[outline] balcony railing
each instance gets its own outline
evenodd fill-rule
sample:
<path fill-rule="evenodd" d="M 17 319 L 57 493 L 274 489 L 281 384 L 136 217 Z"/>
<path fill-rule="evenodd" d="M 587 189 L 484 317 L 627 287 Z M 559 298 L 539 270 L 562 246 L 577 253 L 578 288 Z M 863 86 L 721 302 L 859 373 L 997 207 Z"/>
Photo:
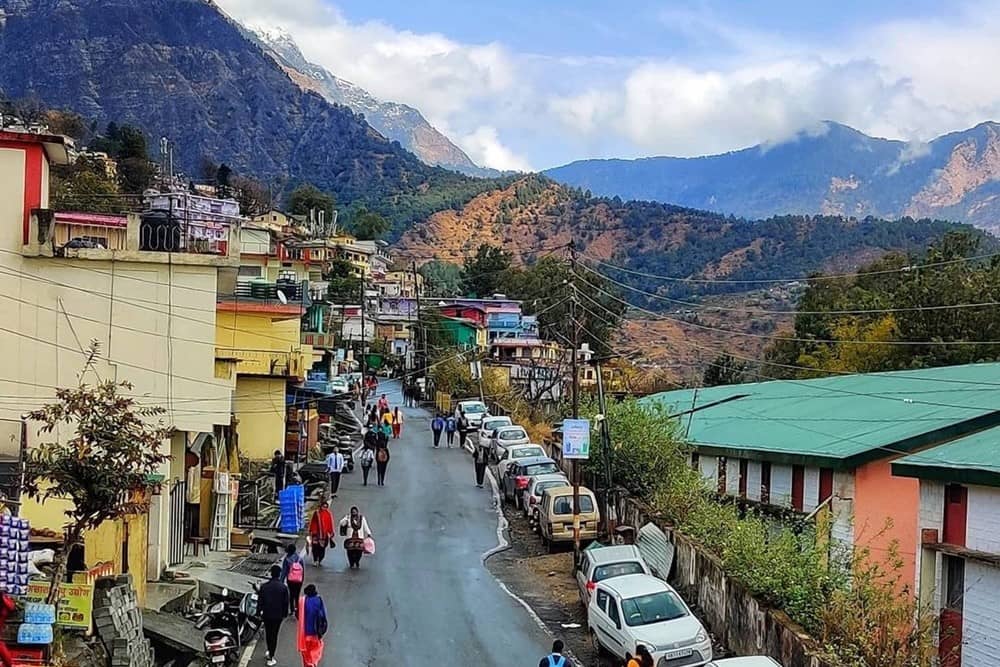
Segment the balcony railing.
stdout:
<path fill-rule="evenodd" d="M 295 351 L 284 351 L 258 350 L 238 348 L 216 348 L 216 359 L 238 359 L 236 366 L 236 373 L 242 375 L 248 375 L 293 378 L 305 378 L 305 366 L 302 353 Z"/>
<path fill-rule="evenodd" d="M 311 346 L 316 348 L 327 349 L 336 349 L 336 336 L 331 333 L 323 333 L 302 331 L 301 334 L 301 340 L 302 344 Z"/>
<path fill-rule="evenodd" d="M 35 209 L 31 215 L 29 232 L 21 254 L 31 257 L 68 257 L 97 260 L 120 259 L 139 262 L 238 266 L 239 262 L 238 221 L 203 221 L 185 222 L 169 216 L 127 214 L 123 215 L 74 212 L 58 212 L 46 209 Z"/>

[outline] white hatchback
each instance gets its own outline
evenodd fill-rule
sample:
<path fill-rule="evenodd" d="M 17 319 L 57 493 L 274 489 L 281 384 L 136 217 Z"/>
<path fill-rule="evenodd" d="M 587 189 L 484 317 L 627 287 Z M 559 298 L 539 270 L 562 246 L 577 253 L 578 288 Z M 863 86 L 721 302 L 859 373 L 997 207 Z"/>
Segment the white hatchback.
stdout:
<path fill-rule="evenodd" d="M 595 650 L 608 652 L 623 660 L 627 652 L 635 656 L 638 644 L 645 645 L 656 663 L 683 665 L 695 667 L 704 665 L 712 659 L 712 646 L 708 633 L 673 588 L 658 578 L 643 574 L 634 574 L 605 580 L 596 585 L 587 610 L 588 623 Z"/>
<path fill-rule="evenodd" d="M 546 456 L 547 454 L 542 446 L 535 444 L 529 444 L 525 445 L 516 445 L 507 448 L 497 465 L 497 475 L 502 478 L 510 464 L 518 459 L 533 457 Z"/>
<path fill-rule="evenodd" d="M 507 448 L 518 445 L 522 445 L 531 444 L 528 435 L 524 428 L 518 425 L 512 425 L 495 429 L 490 440 L 490 446 L 492 455 L 495 460 L 500 461 L 504 454 Z"/>
<path fill-rule="evenodd" d="M 490 447 L 490 439 L 494 430 L 504 426 L 508 426 L 512 425 L 511 417 L 506 416 L 489 416 L 483 419 L 478 431 L 478 444 L 482 447 Z"/>
<path fill-rule="evenodd" d="M 637 546 L 631 545 L 613 545 L 586 549 L 582 552 L 580 566 L 577 570 L 576 576 L 581 602 L 586 607 L 589 603 L 592 592 L 596 589 L 597 584 L 608 579 L 635 574 L 652 574 Z"/>

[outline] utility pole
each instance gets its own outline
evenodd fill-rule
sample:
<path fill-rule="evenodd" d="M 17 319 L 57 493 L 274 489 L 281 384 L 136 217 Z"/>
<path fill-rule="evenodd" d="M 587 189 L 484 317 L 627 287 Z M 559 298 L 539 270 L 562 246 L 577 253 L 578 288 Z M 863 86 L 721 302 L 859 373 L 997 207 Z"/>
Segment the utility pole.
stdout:
<path fill-rule="evenodd" d="M 613 453 L 611 447 L 610 429 L 608 419 L 601 364 L 600 358 L 595 358 L 595 369 L 597 376 L 598 399 L 599 409 L 601 413 L 600 432 L 602 440 L 603 458 L 606 488 L 605 495 L 605 519 L 608 529 L 609 538 L 614 536 L 615 522 L 613 518 L 617 514 L 613 511 L 612 494 L 613 483 L 612 474 L 612 459 Z"/>
<path fill-rule="evenodd" d="M 579 419 L 579 379 L 577 353 L 579 346 L 579 326 L 577 320 L 577 289 L 575 282 L 571 282 L 571 303 L 570 301 L 572 332 L 571 369 L 572 375 L 572 409 L 573 419 Z M 581 511 L 580 498 L 580 473 L 578 459 L 573 459 L 572 465 L 573 487 L 573 524 L 574 546 L 574 571 L 579 567 L 580 559 L 580 515 Z M 572 263 L 571 270 L 576 263 L 576 255 L 574 242 L 570 241 L 570 251 Z"/>
<path fill-rule="evenodd" d="M 423 354 L 421 359 L 416 353 L 414 356 L 416 358 L 415 369 L 426 369 L 428 359 L 427 340 L 426 331 L 423 330 L 420 305 L 421 295 L 418 272 L 416 266 L 415 261 L 411 261 L 411 270 L 413 278 L 417 320 L 415 330 L 415 335 L 419 335 L 422 344 Z M 425 371 L 424 380 L 424 392 L 428 389 Z M 419 348 L 416 339 L 412 344 L 414 348 Z"/>
<path fill-rule="evenodd" d="M 367 375 L 367 363 L 365 347 L 366 343 L 365 322 L 365 309 L 366 295 L 365 274 L 362 269 L 361 286 L 360 312 L 361 322 L 361 353 L 360 368 L 363 381 Z"/>

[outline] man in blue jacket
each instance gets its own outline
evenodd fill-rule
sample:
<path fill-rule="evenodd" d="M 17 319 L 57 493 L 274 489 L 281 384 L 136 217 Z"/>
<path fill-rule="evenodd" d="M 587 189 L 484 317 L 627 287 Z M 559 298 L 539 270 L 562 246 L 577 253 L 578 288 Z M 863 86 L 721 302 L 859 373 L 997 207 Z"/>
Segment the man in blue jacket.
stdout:
<path fill-rule="evenodd" d="M 270 571 L 270 580 L 260 588 L 258 601 L 265 632 L 266 645 L 267 649 L 266 655 L 267 665 L 272 666 L 277 664 L 276 655 L 278 635 L 283 620 L 287 615 L 290 608 L 288 587 L 281 581 L 282 567 L 273 564 Z"/>
<path fill-rule="evenodd" d="M 439 445 L 441 435 L 445 427 L 445 420 L 439 412 L 432 421 L 431 426 L 433 434 L 433 445 L 436 449 Z"/>

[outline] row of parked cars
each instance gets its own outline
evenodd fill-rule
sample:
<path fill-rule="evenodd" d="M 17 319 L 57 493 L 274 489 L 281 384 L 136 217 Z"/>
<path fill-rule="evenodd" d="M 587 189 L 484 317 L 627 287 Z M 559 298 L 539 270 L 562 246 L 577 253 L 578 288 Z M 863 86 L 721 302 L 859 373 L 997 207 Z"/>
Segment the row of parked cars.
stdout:
<path fill-rule="evenodd" d="M 653 576 L 638 548 L 632 544 L 588 548 L 583 553 L 576 575 L 581 601 L 587 609 L 587 619 L 591 640 L 597 653 L 607 653 L 623 659 L 627 652 L 634 656 L 640 644 L 649 650 L 657 667 L 705 666 L 714 667 L 782 667 L 770 657 L 756 656 L 724 659 L 712 662 L 713 654 L 711 639 L 705 628 L 676 591 L 660 578 Z"/>

